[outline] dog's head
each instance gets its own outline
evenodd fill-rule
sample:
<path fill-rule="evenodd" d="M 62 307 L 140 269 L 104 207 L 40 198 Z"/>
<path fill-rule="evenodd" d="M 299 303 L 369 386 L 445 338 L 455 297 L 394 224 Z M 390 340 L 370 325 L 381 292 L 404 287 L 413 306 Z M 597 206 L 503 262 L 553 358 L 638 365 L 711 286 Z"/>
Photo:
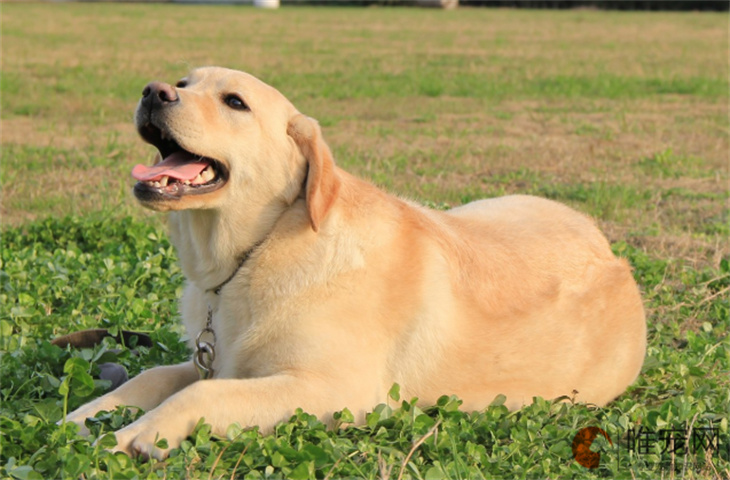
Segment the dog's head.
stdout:
<path fill-rule="evenodd" d="M 248 209 L 259 212 L 267 205 L 278 205 L 281 209 L 292 204 L 304 189 L 312 227 L 316 230 L 336 198 L 339 183 L 330 151 L 322 139 L 321 132 L 316 121 L 304 116 L 278 91 L 246 73 L 215 67 L 207 67 L 194 70 L 174 86 L 160 82 L 152 82 L 145 87 L 135 115 L 136 127 L 143 139 L 157 148 L 158 152 L 152 166 L 138 165 L 131 172 L 138 181 L 134 189 L 135 196 L 144 206 L 157 210 L 199 210 Z"/>

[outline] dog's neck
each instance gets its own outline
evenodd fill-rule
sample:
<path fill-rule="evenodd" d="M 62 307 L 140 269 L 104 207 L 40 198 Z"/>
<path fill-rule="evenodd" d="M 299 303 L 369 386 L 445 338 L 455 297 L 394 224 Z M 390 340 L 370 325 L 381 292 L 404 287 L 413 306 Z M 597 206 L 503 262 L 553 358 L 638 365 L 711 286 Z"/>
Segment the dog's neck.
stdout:
<path fill-rule="evenodd" d="M 222 284 L 240 268 L 241 258 L 255 246 L 260 245 L 273 229 L 278 217 L 272 216 L 257 222 L 249 222 L 228 218 L 220 212 L 213 210 L 188 210 L 171 213 L 169 218 L 170 238 L 177 250 L 182 269 L 187 279 L 204 291 L 213 289 Z"/>
<path fill-rule="evenodd" d="M 219 295 L 221 290 L 233 279 L 246 262 L 257 249 L 265 242 L 265 238 L 260 241 L 247 250 L 241 255 L 239 259 L 236 267 L 229 277 L 221 283 L 214 287 L 208 289 L 205 291 L 214 293 L 215 295 Z"/>

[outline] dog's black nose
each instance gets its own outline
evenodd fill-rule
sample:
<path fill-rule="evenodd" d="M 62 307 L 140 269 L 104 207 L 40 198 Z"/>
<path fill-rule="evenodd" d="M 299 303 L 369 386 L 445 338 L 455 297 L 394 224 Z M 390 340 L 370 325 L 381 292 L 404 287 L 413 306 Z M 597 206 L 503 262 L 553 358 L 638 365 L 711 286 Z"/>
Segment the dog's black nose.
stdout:
<path fill-rule="evenodd" d="M 151 82 L 143 89 L 141 104 L 147 108 L 156 108 L 179 102 L 179 97 L 175 88 L 168 84 L 163 82 Z"/>

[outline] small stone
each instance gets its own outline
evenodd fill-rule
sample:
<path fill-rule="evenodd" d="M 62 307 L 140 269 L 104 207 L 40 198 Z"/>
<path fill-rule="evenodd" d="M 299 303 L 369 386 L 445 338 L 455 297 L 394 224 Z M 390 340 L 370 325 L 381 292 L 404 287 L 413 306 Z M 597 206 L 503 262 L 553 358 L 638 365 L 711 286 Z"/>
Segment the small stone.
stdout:
<path fill-rule="evenodd" d="M 129 377 L 127 371 L 122 365 L 114 363 L 104 363 L 99 365 L 100 371 L 99 378 L 103 380 L 107 380 L 111 381 L 110 391 L 115 389 L 127 381 Z"/>

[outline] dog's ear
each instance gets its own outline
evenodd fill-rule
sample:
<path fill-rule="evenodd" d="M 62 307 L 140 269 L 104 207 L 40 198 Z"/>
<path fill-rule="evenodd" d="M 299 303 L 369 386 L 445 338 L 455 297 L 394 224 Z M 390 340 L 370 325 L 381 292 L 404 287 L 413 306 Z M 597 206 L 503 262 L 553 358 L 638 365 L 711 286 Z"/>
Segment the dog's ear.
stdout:
<path fill-rule="evenodd" d="M 316 233 L 337 198 L 340 186 L 340 180 L 336 172 L 333 157 L 329 148 L 323 139 L 320 127 L 317 121 L 300 113 L 290 119 L 287 130 L 288 135 L 294 140 L 308 164 L 308 169 L 306 185 L 306 202 L 312 228 Z"/>

